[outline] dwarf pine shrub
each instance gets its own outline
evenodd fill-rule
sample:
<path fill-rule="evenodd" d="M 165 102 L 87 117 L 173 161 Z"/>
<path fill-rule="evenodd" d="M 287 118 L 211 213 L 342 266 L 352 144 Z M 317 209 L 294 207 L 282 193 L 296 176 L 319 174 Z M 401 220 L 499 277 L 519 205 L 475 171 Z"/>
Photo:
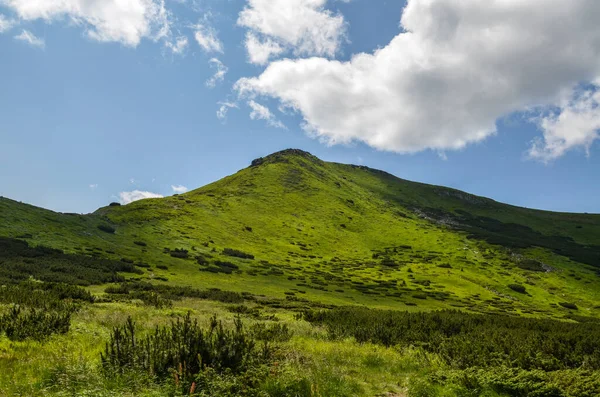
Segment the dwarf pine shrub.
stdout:
<path fill-rule="evenodd" d="M 192 320 L 189 313 L 183 318 L 179 318 L 168 326 L 158 327 L 148 334 L 138 334 L 134 321 L 129 317 L 125 324 L 114 328 L 101 356 L 102 365 L 107 375 L 112 376 L 132 370 L 143 371 L 155 377 L 160 381 L 174 378 L 184 391 L 188 390 L 198 377 L 208 368 L 219 373 L 239 374 L 260 363 L 258 360 L 266 360 L 270 357 L 264 353 L 272 351 L 267 347 L 260 351 L 253 337 L 243 326 L 239 317 L 235 320 L 233 329 L 226 329 L 220 321 L 213 317 L 208 328 L 204 329 L 199 326 L 196 320 Z"/>

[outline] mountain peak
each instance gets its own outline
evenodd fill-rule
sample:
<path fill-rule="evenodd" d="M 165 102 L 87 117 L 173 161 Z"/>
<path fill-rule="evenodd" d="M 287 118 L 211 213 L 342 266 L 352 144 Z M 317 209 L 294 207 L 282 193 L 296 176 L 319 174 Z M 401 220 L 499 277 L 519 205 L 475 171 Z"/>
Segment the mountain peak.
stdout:
<path fill-rule="evenodd" d="M 264 164 L 283 163 L 289 163 L 292 159 L 296 158 L 300 158 L 308 160 L 315 163 L 322 163 L 322 160 L 308 152 L 298 149 L 291 148 L 276 152 L 264 157 L 260 157 L 252 161 L 251 166 L 254 167 Z"/>

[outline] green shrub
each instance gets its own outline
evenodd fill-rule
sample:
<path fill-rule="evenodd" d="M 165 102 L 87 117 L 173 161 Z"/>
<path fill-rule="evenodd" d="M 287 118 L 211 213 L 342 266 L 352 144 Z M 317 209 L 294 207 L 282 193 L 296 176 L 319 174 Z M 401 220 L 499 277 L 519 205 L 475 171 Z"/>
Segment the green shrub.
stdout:
<path fill-rule="evenodd" d="M 235 257 L 245 259 L 255 259 L 254 255 L 238 250 L 230 248 L 225 248 L 222 253 L 227 256 Z"/>
<path fill-rule="evenodd" d="M 137 299 L 141 300 L 144 304 L 148 306 L 152 306 L 158 309 L 168 308 L 172 308 L 172 301 L 164 298 L 159 294 L 155 292 L 143 291 L 133 291 L 128 295 L 133 299 Z"/>
<path fill-rule="evenodd" d="M 208 261 L 204 255 L 200 255 L 196 256 L 196 262 L 198 262 L 198 264 L 204 266 L 208 265 L 209 262 Z"/>
<path fill-rule="evenodd" d="M 189 254 L 188 250 L 182 249 L 176 249 L 174 250 L 170 250 L 169 254 L 172 257 L 183 259 L 187 259 Z"/>
<path fill-rule="evenodd" d="M 219 374 L 239 374 L 246 371 L 251 367 L 269 358 L 257 348 L 256 344 L 250 335 L 244 328 L 240 320 L 236 318 L 233 330 L 225 329 L 220 321 L 213 317 L 208 329 L 203 329 L 188 314 L 182 319 L 178 319 L 167 326 L 155 328 L 151 333 L 144 335 L 137 334 L 135 323 L 129 318 L 125 324 L 114 328 L 107 344 L 101 356 L 101 362 L 108 376 L 129 371 L 133 369 L 140 369 L 154 376 L 159 380 L 173 379 L 173 375 L 184 391 L 188 392 L 197 378 L 203 379 L 202 375 L 206 368 L 210 368 Z"/>
<path fill-rule="evenodd" d="M 359 343 L 368 342 L 391 346 L 421 345 L 427 351 L 438 354 L 449 366 L 461 369 L 478 366 L 487 367 L 503 365 L 527 370 L 538 369 L 549 371 L 580 368 L 600 370 L 600 324 L 595 322 L 571 323 L 557 321 L 496 315 L 477 315 L 454 311 L 444 311 L 425 313 L 371 310 L 362 308 L 349 307 L 325 311 L 305 311 L 304 318 L 310 322 L 324 325 L 332 338 L 354 337 Z"/>
<path fill-rule="evenodd" d="M 0 317 L 0 331 L 3 331 L 10 340 L 15 341 L 21 341 L 27 339 L 32 339 L 41 341 L 46 339 L 55 333 L 62 334 L 67 333 L 69 329 L 72 310 L 48 311 L 40 309 L 23 309 L 19 306 L 15 304 L 8 313 Z"/>
<path fill-rule="evenodd" d="M 239 271 L 239 266 L 227 261 L 215 261 L 213 265 L 208 267 L 200 268 L 200 271 L 205 271 L 215 273 L 231 274 L 235 271 Z"/>
<path fill-rule="evenodd" d="M 526 288 L 525 286 L 518 284 L 509 284 L 508 287 L 512 290 L 519 293 L 524 294 L 526 294 L 527 293 Z"/>
<path fill-rule="evenodd" d="M 27 281 L 16 285 L 8 285 L 0 286 L 0 303 L 11 304 L 40 309 L 47 311 L 54 310 L 70 310 L 75 302 L 94 302 L 94 297 L 87 291 L 79 287 L 70 285 L 62 284 L 34 282 Z"/>
<path fill-rule="evenodd" d="M 572 310 L 578 310 L 578 308 L 575 304 L 567 302 L 559 302 L 559 305 L 565 308 Z"/>
<path fill-rule="evenodd" d="M 185 297 L 217 301 L 225 303 L 240 303 L 244 302 L 244 296 L 240 293 L 228 291 L 224 291 L 217 289 L 199 290 L 194 288 L 163 285 L 156 285 L 145 282 L 140 281 L 136 282 L 129 282 L 121 284 L 118 291 L 127 291 L 115 293 L 125 293 L 145 291 L 160 294 L 163 298 L 171 300 L 179 300 Z"/>
<path fill-rule="evenodd" d="M 110 234 L 114 234 L 116 231 L 117 230 L 113 227 L 109 225 L 105 224 L 100 224 L 102 225 L 98 225 L 97 228 L 102 231 Z"/>
<path fill-rule="evenodd" d="M 122 285 L 114 286 L 110 286 L 106 288 L 105 288 L 104 292 L 108 294 L 129 294 L 129 289 L 126 284 L 120 284 Z"/>
<path fill-rule="evenodd" d="M 271 341 L 280 342 L 285 342 L 290 340 L 293 335 L 286 323 L 284 324 L 275 323 L 277 324 L 268 325 L 264 323 L 257 323 L 252 326 L 251 330 L 253 335 L 256 340 L 262 341 L 273 342 Z"/>
<path fill-rule="evenodd" d="M 66 254 L 61 251 L 42 246 L 31 247 L 26 241 L 0 237 L 0 282 L 10 284 L 17 283 L 27 280 L 31 277 L 50 283 L 60 283 L 82 285 L 100 284 L 125 280 L 118 272 L 142 273 L 132 265 L 113 260 L 101 259 L 89 256 L 81 255 Z"/>

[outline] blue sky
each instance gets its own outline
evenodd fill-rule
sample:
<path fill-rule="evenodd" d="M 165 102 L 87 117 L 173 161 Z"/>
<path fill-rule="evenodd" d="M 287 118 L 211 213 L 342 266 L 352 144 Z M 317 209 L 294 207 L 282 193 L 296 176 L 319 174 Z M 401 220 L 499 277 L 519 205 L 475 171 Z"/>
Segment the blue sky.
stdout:
<path fill-rule="evenodd" d="M 188 1 L 130 0 L 130 10 L 122 10 L 116 0 L 68 0 L 62 1 L 0 0 L 0 195 L 58 211 L 85 213 L 115 201 L 200 187 L 246 167 L 252 159 L 286 148 L 301 148 L 329 161 L 369 165 L 411 180 L 453 187 L 516 205 L 560 211 L 600 212 L 600 150 L 597 142 L 600 119 L 598 85 L 600 81 L 600 29 L 592 15 L 600 15 L 596 1 L 574 0 L 568 8 L 553 0 L 553 11 L 539 14 L 540 0 L 515 10 L 513 1 L 500 0 L 494 8 L 479 0 L 467 0 L 460 5 L 450 0 L 378 1 L 356 0 L 218 0 Z M 578 21 L 576 30 L 568 21 Z"/>

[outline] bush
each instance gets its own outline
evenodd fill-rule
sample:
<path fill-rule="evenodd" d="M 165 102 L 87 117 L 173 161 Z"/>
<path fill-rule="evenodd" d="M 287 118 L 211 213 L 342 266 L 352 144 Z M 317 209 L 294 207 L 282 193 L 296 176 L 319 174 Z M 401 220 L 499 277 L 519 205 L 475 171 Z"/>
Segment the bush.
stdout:
<path fill-rule="evenodd" d="M 186 287 L 180 287 L 164 285 L 156 285 L 145 282 L 140 281 L 124 283 L 118 287 L 107 287 L 107 294 L 109 289 L 115 293 L 120 294 L 128 294 L 131 292 L 138 292 L 143 291 L 150 292 L 154 292 L 169 300 L 179 300 L 185 297 L 216 301 L 227 303 L 240 303 L 244 302 L 244 297 L 240 293 L 228 291 L 224 291 L 217 289 L 202 290 Z"/>
<path fill-rule="evenodd" d="M 512 290 L 519 293 L 524 294 L 526 294 L 527 293 L 526 288 L 525 286 L 518 284 L 509 284 L 508 287 Z"/>
<path fill-rule="evenodd" d="M 527 370 L 538 369 L 549 371 L 582 368 L 600 370 L 600 324 L 595 322 L 571 323 L 549 320 L 491 315 L 478 315 L 452 311 L 443 311 L 427 313 L 415 313 L 373 310 L 352 307 L 323 311 L 306 311 L 303 317 L 310 322 L 324 325 L 332 338 L 354 337 L 359 343 L 368 342 L 391 346 L 421 345 L 427 351 L 438 354 L 450 366 L 461 369 L 477 366 L 484 367 L 503 365 Z"/>
<path fill-rule="evenodd" d="M 141 291 L 135 291 L 130 293 L 130 297 L 133 299 L 137 299 L 142 301 L 146 305 L 155 307 L 156 309 L 171 308 L 172 306 L 172 301 L 164 298 L 159 294 L 155 292 Z"/>
<path fill-rule="evenodd" d="M 260 165 L 264 163 L 265 159 L 261 157 L 260 158 L 254 159 L 251 163 L 251 167 L 255 167 Z"/>
<path fill-rule="evenodd" d="M 34 309 L 24 310 L 19 305 L 14 305 L 9 312 L 0 318 L 0 330 L 3 330 L 8 338 L 13 341 L 22 341 L 29 338 L 36 340 L 41 341 L 56 333 L 63 334 L 68 332 L 70 325 L 70 320 L 72 311 L 68 310 L 56 311 L 47 312 L 39 309 Z"/>
<path fill-rule="evenodd" d="M 199 255 L 194 259 L 196 259 L 198 264 L 205 266 L 209 264 L 209 263 L 208 259 L 204 256 L 203 255 Z"/>
<path fill-rule="evenodd" d="M 265 353 L 266 349 L 259 350 L 251 336 L 244 328 L 240 319 L 236 319 L 232 330 L 225 329 L 220 321 L 213 317 L 208 329 L 204 330 L 188 314 L 182 319 L 177 319 L 168 326 L 155 328 L 154 332 L 144 335 L 137 335 L 135 324 L 130 317 L 125 324 L 114 328 L 107 344 L 101 356 L 102 365 L 109 376 L 115 373 L 123 373 L 136 368 L 156 377 L 159 381 L 175 377 L 184 392 L 188 392 L 198 376 L 204 372 L 205 368 L 210 368 L 219 374 L 239 374 L 247 370 L 258 362 L 269 358 Z"/>
<path fill-rule="evenodd" d="M 79 287 L 63 284 L 32 282 L 24 282 L 17 285 L 12 285 L 0 286 L 0 303 L 11 304 L 41 309 L 46 311 L 55 310 L 62 310 L 66 308 L 70 308 L 74 302 L 93 302 L 94 298 L 89 292 Z"/>
<path fill-rule="evenodd" d="M 225 255 L 244 259 L 255 259 L 254 255 L 243 252 L 244 251 L 237 250 L 230 248 L 225 248 L 222 253 Z"/>
<path fill-rule="evenodd" d="M 129 294 L 129 288 L 124 284 L 116 286 L 110 286 L 106 288 L 105 288 L 104 292 L 107 294 L 120 295 Z"/>
<path fill-rule="evenodd" d="M 171 250 L 169 253 L 171 257 L 173 257 L 183 259 L 187 259 L 189 254 L 188 251 L 189 250 L 181 249 L 174 249 L 176 250 Z"/>
<path fill-rule="evenodd" d="M 42 341 L 56 333 L 65 333 L 69 331 L 71 314 L 78 308 L 79 302 L 94 302 L 93 297 L 89 292 L 78 287 L 61 284 L 53 284 L 34 282 L 28 282 L 17 285 L 0 286 L 0 303 L 13 303 L 12 307 L 8 313 L 0 317 L 0 332 L 4 331 L 10 340 L 18 341 L 29 339 Z"/>
<path fill-rule="evenodd" d="M 103 224 L 99 225 L 98 224 L 97 228 L 102 231 L 110 234 L 114 234 L 116 231 L 117 230 L 113 227 L 109 225 Z"/>
<path fill-rule="evenodd" d="M 567 302 L 559 302 L 559 305 L 565 308 L 572 310 L 578 310 L 578 308 L 575 304 Z"/>
<path fill-rule="evenodd" d="M 8 284 L 13 284 L 27 280 L 31 277 L 50 283 L 59 283 L 81 285 L 103 284 L 123 281 L 124 277 L 117 272 L 142 273 L 131 264 L 113 260 L 103 259 L 82 255 L 66 254 L 61 251 L 42 246 L 31 247 L 26 241 L 0 237 L 0 282 Z"/>
<path fill-rule="evenodd" d="M 544 272 L 545 270 L 542 263 L 536 260 L 530 259 L 524 259 L 519 261 L 518 260 L 517 266 L 522 269 L 530 271 L 539 272 Z"/>
<path fill-rule="evenodd" d="M 134 244 L 139 246 L 146 247 L 147 245 L 148 244 L 142 241 L 134 241 Z"/>
<path fill-rule="evenodd" d="M 253 325 L 251 330 L 255 339 L 261 341 L 268 341 L 285 342 L 290 340 L 293 335 L 286 324 L 281 324 L 277 323 L 269 326 L 263 323 L 258 323 Z"/>
<path fill-rule="evenodd" d="M 472 368 L 462 371 L 442 371 L 429 375 L 427 380 L 420 380 L 434 389 L 434 385 L 443 388 L 455 390 L 457 396 L 482 396 L 495 395 L 525 397 L 590 397 L 600 395 L 600 380 L 595 372 L 576 370 L 568 370 L 549 372 L 534 370 L 529 371 L 501 366 L 496 368 Z M 410 391 L 408 395 L 414 395 Z"/>

